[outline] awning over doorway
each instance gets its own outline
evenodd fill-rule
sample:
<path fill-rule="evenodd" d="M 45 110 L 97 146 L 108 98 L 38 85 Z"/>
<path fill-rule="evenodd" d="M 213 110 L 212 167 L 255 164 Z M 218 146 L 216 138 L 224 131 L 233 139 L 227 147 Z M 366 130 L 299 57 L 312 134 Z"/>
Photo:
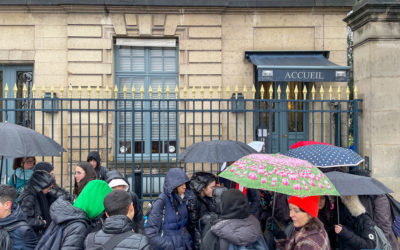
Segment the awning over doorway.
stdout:
<path fill-rule="evenodd" d="M 298 82 L 348 82 L 350 66 L 340 66 L 328 60 L 329 56 L 329 51 L 320 51 L 300 52 L 296 51 L 290 52 L 267 52 L 257 51 L 255 52 L 245 52 L 245 56 L 257 67 L 257 81 L 275 81 Z"/>

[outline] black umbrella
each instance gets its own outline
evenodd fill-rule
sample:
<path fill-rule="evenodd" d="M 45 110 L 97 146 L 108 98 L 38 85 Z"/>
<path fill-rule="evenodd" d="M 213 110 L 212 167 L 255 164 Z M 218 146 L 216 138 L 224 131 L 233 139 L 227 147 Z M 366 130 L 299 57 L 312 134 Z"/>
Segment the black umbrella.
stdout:
<path fill-rule="evenodd" d="M 60 156 L 60 153 L 65 151 L 62 146 L 50 138 L 39 133 L 34 130 L 18 125 L 6 122 L 2 122 L 0 125 L 0 140 L 1 138 L 0 149 L 1 163 L 0 176 L 2 176 L 3 158 L 13 158 L 29 156 Z"/>
<path fill-rule="evenodd" d="M 341 196 L 362 195 L 378 195 L 385 194 L 394 192 L 388 188 L 382 183 L 374 178 L 370 177 L 356 175 L 335 171 L 324 173 L 330 180 L 339 192 Z"/>
<path fill-rule="evenodd" d="M 181 161 L 188 162 L 219 163 L 235 161 L 242 157 L 254 153 L 258 152 L 243 142 L 226 140 L 215 140 L 213 141 L 207 141 L 196 143 L 192 145 L 187 148 L 179 155 L 178 159 Z"/>

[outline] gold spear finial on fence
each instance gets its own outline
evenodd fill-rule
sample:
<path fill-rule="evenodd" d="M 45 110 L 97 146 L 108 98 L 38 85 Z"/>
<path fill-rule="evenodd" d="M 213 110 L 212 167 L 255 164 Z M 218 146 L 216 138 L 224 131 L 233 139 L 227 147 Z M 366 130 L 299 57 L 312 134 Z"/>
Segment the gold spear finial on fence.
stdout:
<path fill-rule="evenodd" d="M 312 88 L 311 92 L 312 94 L 312 100 L 315 100 L 315 96 L 316 92 L 315 85 L 313 85 Z"/>
<path fill-rule="evenodd" d="M 78 94 L 79 100 L 81 97 L 81 95 L 82 89 L 80 84 L 78 87 Z"/>
<path fill-rule="evenodd" d="M 260 96 L 261 94 L 260 99 L 264 99 L 264 95 L 265 91 L 263 85 L 261 85 L 260 92 Z"/>
<path fill-rule="evenodd" d="M 337 99 L 340 100 L 341 98 L 341 87 L 339 84 L 337 91 L 338 96 Z"/>
<path fill-rule="evenodd" d="M 96 87 L 96 94 L 98 100 L 100 97 L 100 87 L 98 84 Z"/>
<path fill-rule="evenodd" d="M 195 86 L 192 86 L 192 98 L 195 99 L 195 93 L 196 89 L 195 91 Z"/>
<path fill-rule="evenodd" d="M 44 85 L 42 85 L 41 90 L 42 94 L 42 98 L 44 98 L 45 94 L 45 89 Z M 14 88 L 15 97 L 16 96 L 16 92 Z M 15 87 L 16 89 L 16 86 Z"/>
<path fill-rule="evenodd" d="M 26 98 L 27 88 L 25 84 L 23 86 L 23 98 Z"/>
<path fill-rule="evenodd" d="M 50 89 L 51 97 L 52 99 L 54 96 L 54 86 L 52 85 Z"/>
<path fill-rule="evenodd" d="M 32 97 L 35 98 L 36 96 L 36 85 L 34 84 L 32 88 Z"/>
<path fill-rule="evenodd" d="M 218 98 L 221 99 L 222 87 L 223 86 L 219 85 L 217 90 L 218 94 Z"/>
<path fill-rule="evenodd" d="M 115 85 L 114 90 L 114 98 L 117 99 L 118 97 L 118 89 L 117 85 Z"/>
<path fill-rule="evenodd" d="M 5 98 L 8 98 L 8 94 L 9 90 L 8 84 L 6 82 L 5 89 Z"/>
<path fill-rule="evenodd" d="M 354 99 L 358 99 L 358 89 L 357 85 L 355 85 L 354 90 Z"/>
<path fill-rule="evenodd" d="M 179 95 L 179 89 L 177 84 L 175 87 L 175 98 L 178 99 Z"/>
<path fill-rule="evenodd" d="M 152 99 L 152 96 L 153 90 L 151 86 L 150 85 L 148 90 L 149 94 L 149 99 Z"/>
<path fill-rule="evenodd" d="M 14 94 L 14 98 L 17 98 L 17 89 L 18 91 L 17 86 L 15 82 L 13 89 Z"/>
<path fill-rule="evenodd" d="M 213 98 L 213 89 L 211 85 L 209 88 L 209 94 L 210 98 Z"/>
<path fill-rule="evenodd" d="M 170 91 L 170 89 L 168 85 L 167 84 L 166 91 L 166 99 L 169 99 Z"/>
<path fill-rule="evenodd" d="M 235 98 L 238 99 L 238 91 L 239 93 L 238 87 L 236 84 L 234 89 L 235 93 Z"/>
<path fill-rule="evenodd" d="M 127 95 L 127 88 L 126 84 L 124 84 L 123 89 L 123 98 L 126 99 Z"/>
<path fill-rule="evenodd" d="M 304 84 L 303 89 L 303 99 L 306 100 L 307 98 L 307 88 Z"/>
<path fill-rule="evenodd" d="M 229 99 L 230 98 L 230 94 L 231 90 L 229 84 L 226 88 L 226 99 Z"/>
<path fill-rule="evenodd" d="M 91 87 L 92 86 L 88 85 L 87 90 L 88 97 L 90 100 L 91 96 L 91 90 L 92 92 L 91 88 Z"/>
<path fill-rule="evenodd" d="M 63 98 L 64 93 L 64 89 L 63 84 L 60 88 L 60 98 Z"/>
<path fill-rule="evenodd" d="M 299 99 L 298 98 L 298 94 L 299 92 L 297 84 L 296 83 L 294 92 L 295 94 L 295 100 Z"/>
<path fill-rule="evenodd" d="M 68 89 L 69 94 L 69 98 L 72 98 L 72 85 L 70 85 Z"/>
<path fill-rule="evenodd" d="M 247 97 L 247 89 L 246 85 L 244 85 L 243 90 L 243 96 L 245 100 Z"/>
<path fill-rule="evenodd" d="M 286 91 L 285 89 L 286 94 L 286 98 L 289 99 L 290 99 L 290 93 L 289 84 L 286 85 Z"/>
<path fill-rule="evenodd" d="M 161 85 L 159 85 L 157 91 L 158 95 L 158 99 L 161 99 L 162 89 L 161 90 Z"/>
<path fill-rule="evenodd" d="M 183 91 L 184 95 L 184 99 L 187 99 L 187 90 L 188 92 L 187 87 L 185 84 Z"/>
<path fill-rule="evenodd" d="M 144 97 L 144 85 L 141 85 L 140 90 L 140 94 L 142 100 Z"/>
<path fill-rule="evenodd" d="M 255 99 L 256 91 L 255 87 L 253 84 L 252 91 L 252 95 L 253 99 Z"/>
<path fill-rule="evenodd" d="M 204 98 L 204 88 L 202 85 L 200 89 L 201 97 L 203 100 Z"/>
<path fill-rule="evenodd" d="M 269 88 L 269 99 L 273 99 L 273 88 L 272 83 Z"/>
<path fill-rule="evenodd" d="M 106 98 L 111 98 L 110 90 L 107 84 L 105 89 L 106 93 Z"/>
<path fill-rule="evenodd" d="M 333 89 L 331 84 L 329 88 L 329 89 L 328 93 L 329 91 L 329 99 L 332 100 L 333 93 Z"/>
<path fill-rule="evenodd" d="M 277 89 L 278 99 L 281 99 L 281 88 L 279 84 Z"/>
<path fill-rule="evenodd" d="M 348 101 L 350 98 L 350 89 L 348 85 L 346 89 L 346 95 Z"/>
<path fill-rule="evenodd" d="M 134 99 L 135 99 L 135 95 L 136 91 L 135 86 L 136 85 L 132 84 L 131 93 L 132 94 L 131 98 Z"/>
<path fill-rule="evenodd" d="M 324 97 L 324 90 L 322 85 L 321 84 L 320 91 L 320 95 L 322 101 Z"/>

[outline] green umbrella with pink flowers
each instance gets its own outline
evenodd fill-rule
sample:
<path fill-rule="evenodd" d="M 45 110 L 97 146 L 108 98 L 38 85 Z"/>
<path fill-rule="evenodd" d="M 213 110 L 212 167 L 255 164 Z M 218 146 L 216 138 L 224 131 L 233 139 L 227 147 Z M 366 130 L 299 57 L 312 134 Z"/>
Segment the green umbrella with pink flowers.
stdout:
<path fill-rule="evenodd" d="M 240 184 L 244 187 L 272 191 L 289 195 L 295 195 L 301 197 L 319 195 L 329 195 L 338 196 L 340 195 L 330 180 L 322 172 L 307 161 L 290 157 L 280 154 L 251 154 L 241 158 L 232 164 L 218 175 L 222 177 Z"/>

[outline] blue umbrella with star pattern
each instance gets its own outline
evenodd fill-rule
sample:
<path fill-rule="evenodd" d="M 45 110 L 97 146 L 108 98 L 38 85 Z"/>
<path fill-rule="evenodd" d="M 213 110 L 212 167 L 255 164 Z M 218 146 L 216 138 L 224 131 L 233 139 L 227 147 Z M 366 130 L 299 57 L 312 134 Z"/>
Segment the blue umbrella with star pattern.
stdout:
<path fill-rule="evenodd" d="M 315 166 L 320 168 L 341 167 L 346 167 L 357 166 L 363 162 L 363 158 L 359 154 L 352 150 L 347 148 L 339 147 L 331 145 L 317 144 L 309 145 L 296 148 L 288 151 L 285 155 L 296 158 L 308 161 Z"/>

